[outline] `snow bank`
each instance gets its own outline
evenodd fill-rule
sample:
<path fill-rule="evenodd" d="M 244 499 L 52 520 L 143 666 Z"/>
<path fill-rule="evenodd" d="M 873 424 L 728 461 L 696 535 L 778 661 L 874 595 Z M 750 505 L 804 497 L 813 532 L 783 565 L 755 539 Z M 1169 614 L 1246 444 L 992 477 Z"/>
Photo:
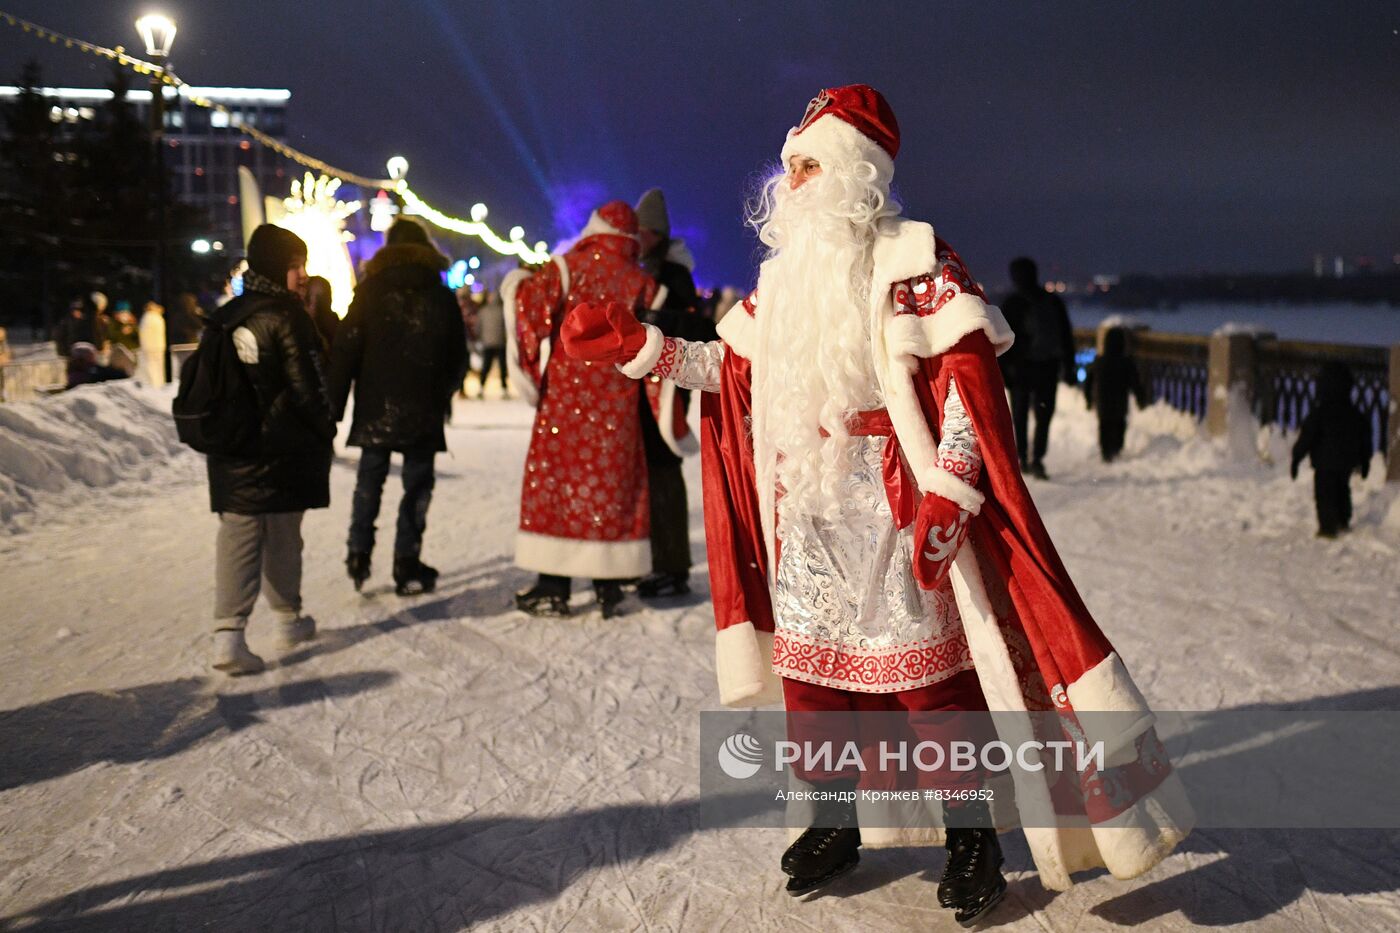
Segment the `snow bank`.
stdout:
<path fill-rule="evenodd" d="M 130 495 L 143 484 L 155 481 L 185 482 L 199 477 L 203 459 L 179 443 L 169 409 L 170 391 L 153 390 L 122 381 L 84 387 L 33 402 L 0 405 L 0 526 L 12 532 L 30 527 L 39 509 L 67 507 L 99 495 Z"/>

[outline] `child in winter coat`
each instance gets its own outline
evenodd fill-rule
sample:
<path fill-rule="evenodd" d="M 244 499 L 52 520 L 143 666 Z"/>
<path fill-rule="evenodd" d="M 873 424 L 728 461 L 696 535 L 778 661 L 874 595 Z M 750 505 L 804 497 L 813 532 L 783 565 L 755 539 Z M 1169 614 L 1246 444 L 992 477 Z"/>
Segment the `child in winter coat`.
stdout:
<path fill-rule="evenodd" d="M 1136 400 L 1139 408 L 1146 407 L 1149 401 L 1146 390 L 1133 360 L 1126 352 L 1126 335 L 1124 329 L 1114 327 L 1105 333 L 1103 352 L 1089 365 L 1085 385 L 1086 401 L 1089 407 L 1097 410 L 1099 425 L 1099 437 L 1102 460 L 1106 463 L 1113 461 L 1123 448 L 1128 417 L 1130 393 Z"/>
<path fill-rule="evenodd" d="M 1350 401 L 1355 378 L 1348 367 L 1337 362 L 1323 364 L 1317 380 L 1315 404 L 1301 424 L 1299 437 L 1293 448 L 1290 475 L 1296 480 L 1301 461 L 1307 456 L 1314 471 L 1314 488 L 1319 537 L 1334 538 L 1339 532 L 1349 530 L 1352 508 L 1349 480 L 1352 472 L 1359 470 L 1363 479 L 1368 475 L 1372 453 L 1371 428 L 1366 419 Z"/>

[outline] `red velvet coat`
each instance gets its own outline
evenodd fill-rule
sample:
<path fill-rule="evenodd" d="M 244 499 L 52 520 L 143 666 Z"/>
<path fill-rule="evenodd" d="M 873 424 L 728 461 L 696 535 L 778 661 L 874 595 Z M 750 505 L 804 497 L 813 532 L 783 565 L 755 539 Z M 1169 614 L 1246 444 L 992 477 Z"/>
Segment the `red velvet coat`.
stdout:
<path fill-rule="evenodd" d="M 899 220 L 886 226 L 876 245 L 870 316 L 877 374 L 908 472 L 892 481 L 937 496 L 949 476 L 938 468 L 936 450 L 949 379 L 954 378 L 980 444 L 984 467 L 974 495 L 983 500 L 950 573 L 979 678 L 991 711 L 1058 711 L 1068 730 L 1105 745 L 1107 768 L 1087 771 L 1068 785 L 1016 779 L 1016 795 L 1025 807 L 1053 806 L 1083 813 L 1084 827 L 1025 830 L 1044 883 L 1054 889 L 1069 887 L 1071 871 L 1105 865 L 1116 875 L 1130 878 L 1150 868 L 1187 834 L 1195 817 L 1152 726 L 1153 716 L 1109 641 L 1094 620 L 1064 568 L 1019 472 L 1014 435 L 996 355 L 1010 346 L 1012 334 L 955 255 L 925 224 Z M 732 309 L 718 327 L 726 346 L 720 392 L 705 394 L 702 410 L 706 536 L 717 629 L 717 673 L 722 701 L 733 706 L 779 702 L 781 688 L 770 667 L 774 626 L 768 569 L 774 548 L 772 517 L 763 515 L 751 435 L 751 371 L 761 340 L 763 277 L 753 298 Z M 1097 713 L 1081 724 L 1075 711 Z"/>

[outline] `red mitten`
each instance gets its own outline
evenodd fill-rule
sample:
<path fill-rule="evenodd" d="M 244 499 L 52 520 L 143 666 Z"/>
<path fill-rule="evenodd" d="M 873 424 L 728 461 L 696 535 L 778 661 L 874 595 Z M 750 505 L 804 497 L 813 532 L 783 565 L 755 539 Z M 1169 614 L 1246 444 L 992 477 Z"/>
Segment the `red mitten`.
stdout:
<path fill-rule="evenodd" d="M 575 359 L 592 362 L 617 365 L 629 363 L 640 354 L 647 341 L 647 331 L 628 307 L 616 301 L 600 305 L 585 302 L 575 306 L 567 315 L 561 328 L 561 340 L 565 353 Z"/>
<path fill-rule="evenodd" d="M 932 590 L 940 586 L 948 576 L 955 557 L 967 535 L 970 524 L 970 513 L 951 500 L 935 493 L 930 493 L 923 496 L 915 519 L 913 573 L 916 581 L 923 589 Z"/>

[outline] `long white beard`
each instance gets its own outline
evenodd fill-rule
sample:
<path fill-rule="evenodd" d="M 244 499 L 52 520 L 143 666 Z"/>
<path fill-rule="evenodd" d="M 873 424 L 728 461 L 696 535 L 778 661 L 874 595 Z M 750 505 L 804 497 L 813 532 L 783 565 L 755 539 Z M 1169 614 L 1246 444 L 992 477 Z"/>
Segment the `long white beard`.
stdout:
<path fill-rule="evenodd" d="M 840 516 L 842 480 L 857 468 L 854 443 L 845 424 L 849 413 L 881 405 L 870 345 L 869 302 L 873 225 L 854 225 L 831 208 L 842 192 L 836 184 L 823 185 L 820 175 L 793 193 L 782 184 L 774 192 L 774 208 L 766 231 L 777 247 L 762 267 L 758 288 L 759 345 L 754 368 L 753 393 L 755 446 L 759 476 L 774 476 L 781 491 L 778 507 L 779 530 L 795 519 L 818 516 L 833 520 Z"/>

